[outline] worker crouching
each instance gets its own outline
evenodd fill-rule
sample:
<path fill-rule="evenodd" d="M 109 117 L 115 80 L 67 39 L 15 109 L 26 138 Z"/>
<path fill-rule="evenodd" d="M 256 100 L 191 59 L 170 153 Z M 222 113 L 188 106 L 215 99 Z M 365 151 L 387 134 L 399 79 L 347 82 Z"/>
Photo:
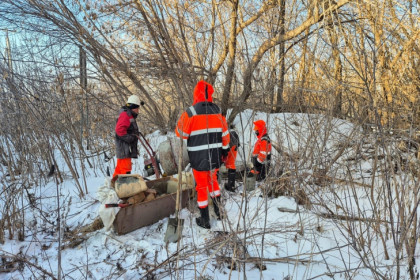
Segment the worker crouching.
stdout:
<path fill-rule="evenodd" d="M 254 130 L 257 137 L 257 141 L 254 146 L 254 149 L 252 155 L 252 162 L 255 168 L 251 172 L 256 175 L 256 180 L 260 181 L 265 179 L 267 174 L 270 167 L 271 159 L 271 150 L 272 148 L 269 136 L 268 137 L 267 132 L 266 123 L 262 120 L 258 120 L 254 122 Z"/>

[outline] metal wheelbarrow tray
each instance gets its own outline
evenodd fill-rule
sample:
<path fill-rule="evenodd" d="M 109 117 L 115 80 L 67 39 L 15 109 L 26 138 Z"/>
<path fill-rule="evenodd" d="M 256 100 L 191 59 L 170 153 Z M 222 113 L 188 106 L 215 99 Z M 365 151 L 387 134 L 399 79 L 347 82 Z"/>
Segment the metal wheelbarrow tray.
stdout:
<path fill-rule="evenodd" d="M 113 224 L 115 232 L 119 235 L 125 234 L 145 226 L 153 224 L 166 217 L 168 217 L 175 212 L 176 198 L 176 193 L 166 194 L 167 184 L 171 177 L 162 178 L 146 182 L 148 188 L 155 189 L 158 195 L 164 194 L 151 201 L 136 204 L 123 208 L 121 208 L 117 214 Z M 191 189 L 186 189 L 181 192 L 181 208 L 186 207 L 190 195 Z"/>

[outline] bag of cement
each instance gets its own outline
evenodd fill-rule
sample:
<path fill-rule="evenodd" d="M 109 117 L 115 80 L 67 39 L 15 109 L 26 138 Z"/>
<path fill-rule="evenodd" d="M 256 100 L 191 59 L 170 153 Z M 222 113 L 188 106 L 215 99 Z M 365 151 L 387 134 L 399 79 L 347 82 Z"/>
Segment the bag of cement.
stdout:
<path fill-rule="evenodd" d="M 181 188 L 182 190 L 191 189 L 195 187 L 195 183 L 194 181 L 193 174 L 189 172 L 182 172 L 182 179 Z M 178 184 L 178 178 L 175 178 L 173 177 L 168 181 L 167 186 L 167 194 L 176 193 Z"/>
<path fill-rule="evenodd" d="M 127 199 L 127 203 L 131 205 L 139 203 L 144 201 L 146 197 L 146 193 L 145 192 L 141 192 L 141 193 L 135 195 Z"/>
<path fill-rule="evenodd" d="M 149 188 L 149 190 L 144 193 L 146 193 L 146 197 L 144 201 L 145 202 L 146 202 L 156 199 L 156 194 L 157 194 L 155 190 L 150 190 Z"/>
<path fill-rule="evenodd" d="M 124 175 L 118 175 L 118 177 L 115 183 L 115 190 L 119 198 L 127 198 L 135 195 L 147 190 L 147 186 L 145 181 L 144 180 L 140 175 L 136 174 L 128 174 Z"/>

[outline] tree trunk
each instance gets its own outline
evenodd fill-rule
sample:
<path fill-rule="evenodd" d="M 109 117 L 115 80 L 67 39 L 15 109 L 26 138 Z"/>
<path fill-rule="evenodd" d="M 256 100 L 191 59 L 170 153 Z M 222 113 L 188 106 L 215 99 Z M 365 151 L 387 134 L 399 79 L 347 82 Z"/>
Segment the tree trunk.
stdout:
<path fill-rule="evenodd" d="M 233 7 L 231 14 L 231 26 L 230 30 L 229 51 L 229 57 L 227 70 L 225 82 L 223 89 L 222 102 L 221 107 L 222 111 L 222 115 L 226 115 L 227 110 L 229 107 L 229 99 L 231 90 L 235 66 L 236 47 L 237 39 L 236 33 L 238 10 L 239 0 L 232 1 Z"/>
<path fill-rule="evenodd" d="M 327 31 L 330 41 L 332 49 L 332 57 L 334 61 L 334 81 L 335 85 L 334 94 L 334 101 L 332 110 L 333 116 L 338 117 L 342 117 L 342 85 L 343 81 L 342 72 L 342 63 L 340 57 L 340 52 L 338 48 L 338 35 L 334 28 L 334 16 L 328 21 Z"/>
<path fill-rule="evenodd" d="M 282 111 L 283 103 L 284 79 L 285 81 L 285 40 L 282 40 L 279 44 L 279 57 L 280 61 L 279 68 L 280 66 L 279 72 L 278 83 L 276 103 L 276 107 L 275 112 L 278 112 L 277 113 Z M 280 28 L 279 33 L 280 33 L 282 37 L 284 37 L 285 31 L 285 0 L 280 0 L 279 12 L 280 18 Z"/>
<path fill-rule="evenodd" d="M 292 104 L 296 104 L 295 112 L 305 112 L 304 95 L 304 90 L 306 86 L 306 81 L 308 72 L 307 67 L 306 58 L 308 47 L 308 37 L 307 35 L 303 41 L 303 43 L 302 54 L 299 66 L 298 83 L 298 88 L 295 95 L 293 96 L 292 100 Z M 308 33 L 308 31 L 305 32 Z"/>

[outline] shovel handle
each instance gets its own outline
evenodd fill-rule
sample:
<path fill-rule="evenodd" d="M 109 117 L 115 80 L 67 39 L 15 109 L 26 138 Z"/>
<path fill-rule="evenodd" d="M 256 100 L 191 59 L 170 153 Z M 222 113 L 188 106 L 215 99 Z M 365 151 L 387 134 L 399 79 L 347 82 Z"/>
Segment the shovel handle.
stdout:
<path fill-rule="evenodd" d="M 109 203 L 111 204 L 105 204 L 105 208 L 117 207 L 124 208 L 130 206 L 130 204 L 123 204 L 119 203 L 121 204 L 113 203 Z"/>

